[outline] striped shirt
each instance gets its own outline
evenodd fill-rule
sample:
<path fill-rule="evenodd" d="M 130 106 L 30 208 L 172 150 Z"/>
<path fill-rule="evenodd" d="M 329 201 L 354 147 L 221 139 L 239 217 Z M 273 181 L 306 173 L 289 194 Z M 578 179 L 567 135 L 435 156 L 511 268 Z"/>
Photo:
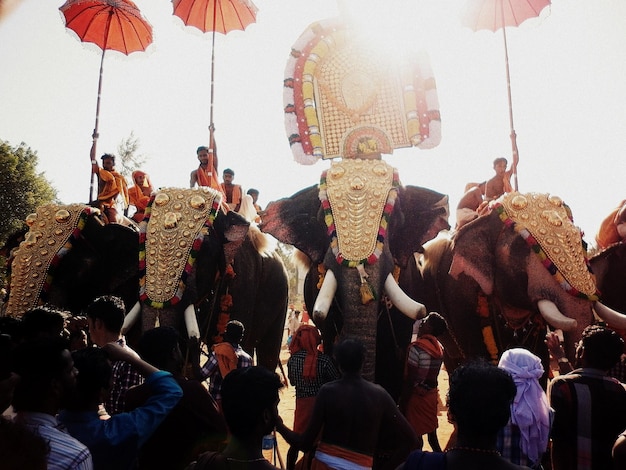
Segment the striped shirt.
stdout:
<path fill-rule="evenodd" d="M 437 358 L 433 357 L 429 353 L 417 346 L 413 345 L 409 349 L 407 360 L 407 379 L 409 384 L 413 387 L 420 386 L 429 390 L 437 388 L 438 384 L 438 377 L 443 361 L 443 357 Z"/>
<path fill-rule="evenodd" d="M 127 390 L 133 386 L 142 384 L 144 380 L 143 376 L 128 362 L 120 360 L 112 362 L 112 367 L 113 385 L 105 405 L 106 410 L 111 416 L 125 411 L 125 395 Z M 121 346 L 131 351 L 137 355 L 126 343 L 125 339 L 121 338 L 116 342 Z"/>
<path fill-rule="evenodd" d="M 626 427 L 626 392 L 624 384 L 596 369 L 578 369 L 554 379 L 550 384 L 548 391 L 550 403 L 555 412 L 552 431 L 553 453 L 553 466 L 554 470 L 603 470 L 613 468 L 611 453 L 613 444 L 618 436 Z"/>
<path fill-rule="evenodd" d="M 36 434 L 42 437 L 48 444 L 50 448 L 50 452 L 48 455 L 48 470 L 93 470 L 92 457 L 90 452 L 86 446 L 76 439 L 68 434 L 63 426 L 59 424 L 56 418 L 48 414 L 35 412 L 18 412 L 15 421 L 24 425 Z"/>

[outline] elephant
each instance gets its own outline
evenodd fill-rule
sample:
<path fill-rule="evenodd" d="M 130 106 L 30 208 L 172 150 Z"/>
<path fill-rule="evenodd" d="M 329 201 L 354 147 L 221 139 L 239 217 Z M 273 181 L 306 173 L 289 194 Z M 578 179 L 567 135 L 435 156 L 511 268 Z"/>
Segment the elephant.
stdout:
<path fill-rule="evenodd" d="M 602 303 L 615 310 L 622 312 L 626 312 L 626 296 L 624 292 L 624 287 L 626 280 L 626 243 L 620 242 L 611 245 L 605 249 L 592 256 L 589 261 L 591 268 L 596 278 L 596 282 L 601 296 Z M 626 332 L 621 331 L 623 337 Z"/>
<path fill-rule="evenodd" d="M 273 252 L 261 246 L 265 236 L 256 228 L 250 227 L 250 222 L 234 211 L 222 212 L 220 194 L 209 188 L 192 189 L 162 188 L 152 198 L 141 226 L 139 263 L 141 275 L 139 299 L 127 315 L 123 330 L 127 330 L 141 317 L 142 331 L 153 328 L 158 323 L 162 326 L 171 326 L 193 340 L 195 349 L 198 340 L 202 340 L 209 345 L 217 340 L 228 319 L 240 320 L 247 328 L 241 346 L 251 353 L 256 350 L 257 363 L 273 370 L 277 365 L 284 324 L 288 293 L 287 274 L 281 259 Z"/>
<path fill-rule="evenodd" d="M 133 228 L 115 224 L 104 224 L 99 216 L 99 211 L 83 204 L 58 205 L 50 204 L 40 207 L 26 218 L 26 222 L 29 227 L 13 256 L 9 294 L 5 315 L 20 317 L 27 310 L 43 303 L 49 304 L 75 315 L 80 315 L 95 297 L 106 294 L 117 295 L 130 307 L 137 298 L 138 269 L 137 265 L 139 234 Z"/>
<path fill-rule="evenodd" d="M 370 209 L 375 209 L 374 199 L 381 197 L 384 204 L 385 189 L 368 193 L 368 186 L 375 186 L 373 173 L 387 178 L 392 168 L 380 160 L 365 161 L 344 159 L 322 175 L 322 184 L 306 188 L 289 197 L 271 202 L 261 214 L 261 230 L 272 235 L 281 242 L 292 245 L 306 255 L 309 266 L 304 288 L 305 302 L 314 322 L 321 329 L 325 352 L 332 353 L 333 342 L 338 338 L 353 337 L 365 343 L 366 353 L 362 374 L 368 380 L 376 381 L 377 332 L 382 292 L 386 293 L 393 303 L 413 319 L 426 315 L 423 306 L 406 295 L 399 287 L 393 276 L 394 265 L 404 267 L 424 242 L 433 237 L 443 228 L 449 228 L 447 196 L 421 187 L 396 185 L 389 193 L 383 213 L 372 216 Z M 346 245 L 371 244 L 371 240 L 362 238 L 358 229 L 369 224 L 373 229 L 376 245 L 365 262 L 354 265 L 340 256 L 348 249 L 337 254 L 337 243 Z M 347 179 L 348 187 L 343 189 L 343 197 L 333 200 L 334 195 L 326 191 L 331 179 Z M 335 223 L 341 226 L 343 218 L 349 219 L 349 212 L 357 213 L 357 221 L 347 221 L 355 227 L 346 237 L 334 231 Z M 368 206 L 343 207 L 360 198 Z"/>
<path fill-rule="evenodd" d="M 609 323 L 619 327 L 626 324 L 626 316 L 608 308 L 598 301 L 596 286 L 588 265 L 579 229 L 572 224 L 570 210 L 560 198 L 546 194 L 513 192 L 500 198 L 492 207 L 490 212 L 463 226 L 453 234 L 443 234 L 426 244 L 417 264 L 421 284 L 419 297 L 429 309 L 440 312 L 448 321 L 449 333 L 439 338 L 445 349 L 445 366 L 451 373 L 458 365 L 472 358 L 481 357 L 496 362 L 503 351 L 515 347 L 524 347 L 539 356 L 548 371 L 549 355 L 544 341 L 547 327 L 563 330 L 566 355 L 573 361 L 576 345 L 584 328 L 595 321 L 594 311 Z"/>

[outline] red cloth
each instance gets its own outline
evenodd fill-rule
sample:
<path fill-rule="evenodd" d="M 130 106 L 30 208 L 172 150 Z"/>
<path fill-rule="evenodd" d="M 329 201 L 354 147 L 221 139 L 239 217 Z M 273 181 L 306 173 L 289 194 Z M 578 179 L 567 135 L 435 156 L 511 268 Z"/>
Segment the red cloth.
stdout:
<path fill-rule="evenodd" d="M 314 380 L 317 376 L 317 363 L 319 352 L 318 347 L 321 342 L 321 337 L 318 329 L 314 326 L 305 324 L 300 326 L 292 338 L 289 348 L 291 355 L 301 350 L 305 350 L 307 354 L 305 359 L 303 371 L 303 378 L 306 380 Z"/>
<path fill-rule="evenodd" d="M 435 358 L 441 358 L 443 355 L 443 350 L 440 343 L 435 336 L 426 334 L 417 338 L 412 344 L 418 347 L 426 352 L 430 355 Z"/>
<path fill-rule="evenodd" d="M 296 399 L 294 415 L 294 424 L 293 431 L 297 433 L 303 433 L 306 429 L 310 421 L 313 414 L 313 410 L 315 403 L 316 398 L 314 395 L 313 397 L 297 398 Z"/>
<path fill-rule="evenodd" d="M 226 342 L 222 342 L 214 345 L 213 347 L 220 371 L 221 376 L 224 377 L 231 371 L 237 368 L 238 364 L 238 357 L 233 347 L 230 343 Z"/>

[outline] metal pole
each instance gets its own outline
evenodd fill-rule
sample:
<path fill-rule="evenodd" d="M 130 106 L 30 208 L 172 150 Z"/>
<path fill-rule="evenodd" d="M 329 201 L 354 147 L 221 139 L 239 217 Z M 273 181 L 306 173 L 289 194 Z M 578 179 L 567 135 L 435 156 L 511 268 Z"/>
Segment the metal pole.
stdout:
<path fill-rule="evenodd" d="M 505 57 L 507 87 L 507 91 L 509 111 L 510 131 L 510 135 L 512 147 L 513 165 L 515 169 L 513 175 L 514 183 L 513 188 L 516 192 L 518 189 L 517 172 L 516 168 L 518 159 L 518 152 L 516 138 L 516 133 L 514 128 L 513 119 L 512 103 L 510 79 L 508 49 L 506 35 L 506 30 L 504 18 L 504 8 L 501 2 L 501 24 L 503 33 Z"/>
<path fill-rule="evenodd" d="M 96 160 L 96 153 L 97 141 L 99 137 L 98 129 L 99 127 L 99 118 L 101 95 L 103 76 L 103 65 L 108 39 L 109 32 L 113 14 L 114 14 L 113 7 L 110 8 L 104 34 L 104 41 L 103 45 L 100 65 L 97 98 L 95 125 L 92 137 L 92 147 L 90 152 L 91 160 Z M 90 168 L 91 174 L 90 190 L 89 199 L 90 203 L 93 202 L 93 192 L 95 180 L 95 174 L 93 171 L 93 164 Z"/>

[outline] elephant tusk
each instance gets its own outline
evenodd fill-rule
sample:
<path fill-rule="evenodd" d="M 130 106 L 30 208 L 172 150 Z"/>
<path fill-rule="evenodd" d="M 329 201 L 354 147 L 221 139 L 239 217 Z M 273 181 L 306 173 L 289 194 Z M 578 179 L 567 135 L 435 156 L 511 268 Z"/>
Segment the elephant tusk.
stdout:
<path fill-rule="evenodd" d="M 393 304 L 406 316 L 414 320 L 425 317 L 427 313 L 426 307 L 422 304 L 412 299 L 402 290 L 390 273 L 385 280 L 384 288 L 387 295 Z"/>
<path fill-rule="evenodd" d="M 141 309 L 141 305 L 139 301 L 137 301 L 130 310 L 125 317 L 121 330 L 122 335 L 125 335 L 132 327 L 140 317 Z"/>
<path fill-rule="evenodd" d="M 555 328 L 565 331 L 570 331 L 577 327 L 577 322 L 575 319 L 569 318 L 562 314 L 553 302 L 545 299 L 543 299 L 538 301 L 537 305 L 540 312 L 546 321 Z"/>
<path fill-rule="evenodd" d="M 597 315 L 611 327 L 617 329 L 626 329 L 626 315 L 623 314 L 605 305 L 598 301 L 595 301 L 593 308 Z"/>
<path fill-rule="evenodd" d="M 199 338 L 200 336 L 199 328 L 198 324 L 194 305 L 190 304 L 184 311 L 184 319 L 189 338 Z"/>
<path fill-rule="evenodd" d="M 314 321 L 317 319 L 324 320 L 328 313 L 337 289 L 337 282 L 333 272 L 330 269 L 326 271 L 323 282 L 315 302 L 313 309 L 313 317 Z"/>

